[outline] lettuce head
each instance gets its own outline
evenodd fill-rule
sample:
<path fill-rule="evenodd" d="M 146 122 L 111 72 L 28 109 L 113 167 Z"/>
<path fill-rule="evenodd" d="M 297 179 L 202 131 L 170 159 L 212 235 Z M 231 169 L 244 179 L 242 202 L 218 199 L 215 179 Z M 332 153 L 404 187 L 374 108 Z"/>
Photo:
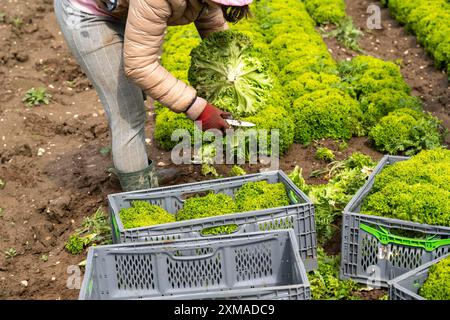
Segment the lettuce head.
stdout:
<path fill-rule="evenodd" d="M 246 116 L 254 114 L 264 106 L 272 88 L 272 78 L 269 71 L 269 64 L 253 46 L 251 39 L 244 34 L 236 31 L 227 30 L 213 33 L 207 37 L 195 48 L 191 52 L 191 64 L 188 74 L 189 82 L 196 88 L 198 95 L 222 109 L 230 112 L 235 116 Z"/>

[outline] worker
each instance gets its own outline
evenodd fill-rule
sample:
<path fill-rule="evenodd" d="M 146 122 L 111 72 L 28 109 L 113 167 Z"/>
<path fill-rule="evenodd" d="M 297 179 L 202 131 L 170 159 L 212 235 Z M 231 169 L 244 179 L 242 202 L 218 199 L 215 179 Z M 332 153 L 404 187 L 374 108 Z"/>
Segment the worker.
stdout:
<path fill-rule="evenodd" d="M 198 96 L 194 88 L 174 77 L 161 64 L 162 45 L 168 26 L 194 23 L 202 39 L 214 32 L 228 29 L 227 21 L 235 23 L 249 15 L 249 5 L 253 0 L 54 0 L 55 12 L 59 26 L 71 52 L 94 87 L 106 112 L 112 139 L 112 153 L 115 172 L 124 191 L 131 191 L 152 188 L 170 181 L 180 173 L 176 168 L 155 170 L 153 161 L 148 158 L 145 141 L 145 129 L 146 112 L 143 93 L 153 101 L 158 101 L 176 113 L 185 113 L 188 118 L 201 125 L 203 130 L 216 129 L 223 131 L 229 127 L 224 119 L 229 115 Z"/>

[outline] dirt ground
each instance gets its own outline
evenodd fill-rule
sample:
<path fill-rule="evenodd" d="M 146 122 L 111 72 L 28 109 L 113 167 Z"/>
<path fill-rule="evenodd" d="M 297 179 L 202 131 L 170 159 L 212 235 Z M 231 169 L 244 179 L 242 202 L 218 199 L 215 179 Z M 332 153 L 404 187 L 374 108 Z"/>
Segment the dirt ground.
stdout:
<path fill-rule="evenodd" d="M 85 255 L 73 256 L 64 251 L 64 242 L 85 217 L 91 215 L 100 207 L 107 208 L 106 198 L 108 194 L 120 191 L 118 181 L 105 170 L 113 165 L 110 154 L 104 155 L 99 151 L 111 144 L 105 116 L 96 94 L 69 53 L 57 26 L 52 7 L 52 0 L 20 1 L 1 1 L 0 12 L 5 13 L 4 22 L 0 22 L 0 124 L 0 178 L 6 181 L 6 187 L 0 193 L 0 208 L 5 209 L 0 217 L 0 299 L 76 299 L 79 291 L 67 289 L 68 266 L 77 264 L 85 259 Z M 417 44 L 414 37 L 406 34 L 383 10 L 383 30 L 367 32 L 361 42 L 362 47 L 370 53 L 382 58 L 393 59 L 403 58 L 405 63 L 402 71 L 407 81 L 424 101 L 428 109 L 444 120 L 449 128 L 449 95 L 446 75 L 434 69 L 432 61 Z M 306 175 L 326 164 L 314 159 L 314 144 L 307 148 L 295 144 L 282 159 L 280 165 L 282 170 L 289 171 L 299 164 Z M 52 102 L 46 106 L 26 108 L 22 101 L 25 92 L 32 87 L 46 87 L 53 96 Z M 336 153 L 340 160 L 355 151 L 361 151 L 378 160 L 383 155 L 371 149 L 365 138 L 354 138 L 349 143 L 349 149 Z M 364 30 L 364 15 L 369 2 L 362 0 L 348 1 L 348 12 Z M 199 166 L 182 166 L 182 176 L 171 184 L 206 179 L 199 172 Z M 160 166 L 171 166 L 170 153 L 160 151 L 151 140 L 148 146 L 150 156 Z M 344 51 L 331 40 L 327 40 L 334 56 L 339 59 L 350 57 L 352 53 Z M 148 137 L 152 138 L 153 124 L 152 111 L 149 107 Z M 3 253 L 13 247 L 17 252 L 16 257 L 8 259 Z M 319 143 L 337 150 L 337 142 L 321 140 Z M 258 172 L 259 166 L 245 166 L 248 172 Z M 331 251 L 338 246 L 339 238 L 329 246 Z M 229 168 L 219 167 L 219 173 L 225 174 Z M 18 17 L 22 18 L 22 24 L 16 19 L 16 26 L 11 22 Z M 40 258 L 44 254 L 49 256 L 45 263 Z M 308 179 L 313 184 L 321 180 Z"/>

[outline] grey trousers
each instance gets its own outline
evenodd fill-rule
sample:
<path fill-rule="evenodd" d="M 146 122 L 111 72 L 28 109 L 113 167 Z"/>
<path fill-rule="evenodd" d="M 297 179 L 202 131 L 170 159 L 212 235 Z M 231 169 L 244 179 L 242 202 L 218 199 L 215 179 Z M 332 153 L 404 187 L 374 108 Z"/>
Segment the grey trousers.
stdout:
<path fill-rule="evenodd" d="M 145 130 L 146 112 L 143 95 L 141 89 L 125 76 L 123 68 L 123 47 L 125 24 L 113 18 L 93 15 L 83 12 L 72 6 L 69 0 L 54 0 L 55 13 L 62 32 L 71 52 L 93 85 L 105 110 L 109 124 L 112 140 L 112 152 L 114 165 L 117 170 L 128 173 L 140 171 L 149 165 L 145 142 Z"/>

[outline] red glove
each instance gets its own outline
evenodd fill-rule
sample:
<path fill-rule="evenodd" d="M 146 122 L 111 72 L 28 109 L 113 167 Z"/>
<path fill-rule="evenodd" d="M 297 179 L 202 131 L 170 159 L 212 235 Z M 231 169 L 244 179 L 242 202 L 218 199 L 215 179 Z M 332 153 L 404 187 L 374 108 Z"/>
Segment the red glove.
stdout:
<path fill-rule="evenodd" d="M 205 131 L 211 129 L 217 129 L 223 132 L 230 127 L 224 119 L 229 118 L 231 114 L 223 111 L 212 105 L 208 103 L 207 104 L 204 110 L 196 120 L 197 121 L 201 122 L 202 130 Z"/>

